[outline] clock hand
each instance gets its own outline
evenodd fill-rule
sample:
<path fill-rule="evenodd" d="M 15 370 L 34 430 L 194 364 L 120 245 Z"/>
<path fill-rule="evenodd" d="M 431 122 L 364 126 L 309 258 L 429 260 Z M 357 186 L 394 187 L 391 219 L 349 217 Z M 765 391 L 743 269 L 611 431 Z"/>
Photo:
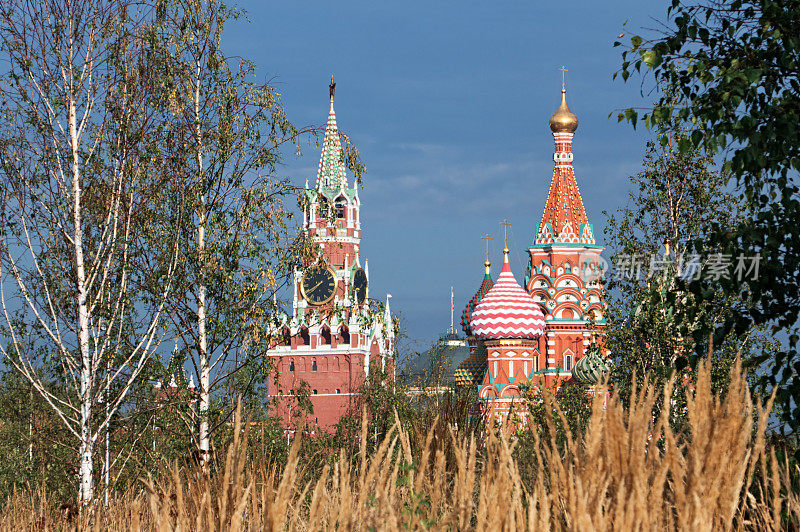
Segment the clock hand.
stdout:
<path fill-rule="evenodd" d="M 325 281 L 319 281 L 315 286 L 308 290 L 306 291 L 309 292 L 313 292 Z"/>

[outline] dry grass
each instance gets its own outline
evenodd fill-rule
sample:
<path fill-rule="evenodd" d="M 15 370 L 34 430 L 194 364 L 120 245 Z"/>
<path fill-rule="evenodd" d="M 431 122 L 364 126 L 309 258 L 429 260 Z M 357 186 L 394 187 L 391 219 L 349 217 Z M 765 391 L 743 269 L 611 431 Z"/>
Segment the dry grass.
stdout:
<path fill-rule="evenodd" d="M 523 483 L 513 452 L 515 444 L 504 437 L 490 436 L 485 446 L 474 439 L 440 438 L 433 429 L 417 440 L 396 427 L 377 450 L 367 457 L 366 434 L 358 451 L 344 452 L 313 481 L 305 481 L 296 443 L 283 471 L 266 464 L 245 463 L 244 434 L 228 451 L 224 473 L 210 478 L 174 467 L 143 483 L 140 491 L 114 499 L 108 508 L 71 518 L 46 510 L 44 494 L 22 494 L 11 499 L 0 517 L 0 528 L 17 530 L 66 528 L 188 530 L 353 530 L 440 529 L 519 530 L 565 529 L 584 530 L 694 530 L 771 529 L 795 527 L 800 523 L 800 500 L 790 489 L 790 472 L 765 445 L 765 429 L 769 405 L 755 405 L 736 367 L 728 395 L 723 401 L 711 395 L 708 369 L 700 368 L 695 392 L 688 399 L 691 438 L 673 433 L 664 418 L 652 420 L 652 405 L 661 398 L 648 386 L 627 410 L 613 397 L 604 412 L 596 403 L 586 436 L 560 450 L 555 441 L 535 442 L 535 460 L 541 465 L 530 482 Z"/>

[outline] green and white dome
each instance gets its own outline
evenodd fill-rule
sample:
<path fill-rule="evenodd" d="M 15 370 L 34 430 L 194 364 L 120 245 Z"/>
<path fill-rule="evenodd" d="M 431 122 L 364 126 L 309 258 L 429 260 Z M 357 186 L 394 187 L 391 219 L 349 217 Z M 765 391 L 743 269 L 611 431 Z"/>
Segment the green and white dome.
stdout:
<path fill-rule="evenodd" d="M 576 362 L 573 368 L 572 373 L 573 379 L 579 383 L 584 384 L 593 385 L 601 383 L 609 372 L 611 368 L 608 360 L 601 356 L 596 347 L 592 350 L 591 346 L 586 355 Z"/>

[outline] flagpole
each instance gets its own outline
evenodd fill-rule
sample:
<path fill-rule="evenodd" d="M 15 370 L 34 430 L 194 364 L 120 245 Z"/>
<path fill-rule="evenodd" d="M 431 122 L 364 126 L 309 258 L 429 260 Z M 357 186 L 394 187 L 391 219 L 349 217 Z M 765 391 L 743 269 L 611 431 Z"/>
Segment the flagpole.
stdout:
<path fill-rule="evenodd" d="M 453 288 L 451 285 L 451 301 L 450 332 L 452 335 L 454 332 L 454 297 Z"/>

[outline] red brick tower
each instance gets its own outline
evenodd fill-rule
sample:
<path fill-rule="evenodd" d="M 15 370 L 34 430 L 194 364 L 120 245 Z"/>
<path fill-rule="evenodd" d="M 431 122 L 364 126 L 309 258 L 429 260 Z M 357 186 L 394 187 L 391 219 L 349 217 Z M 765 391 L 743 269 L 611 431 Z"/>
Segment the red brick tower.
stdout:
<path fill-rule="evenodd" d="M 312 431 L 315 425 L 324 430 L 330 429 L 351 406 L 353 397 L 371 370 L 378 368 L 393 376 L 394 326 L 389 307 L 389 294 L 383 312 L 371 307 L 368 298 L 369 271 L 365 259 L 362 269 L 360 207 L 360 201 L 356 184 L 351 188 L 346 177 L 343 153 L 334 110 L 334 96 L 335 84 L 332 79 L 330 87 L 330 108 L 315 187 L 304 191 L 305 202 L 303 229 L 306 237 L 319 246 L 319 256 L 294 274 L 293 317 L 280 316 L 279 341 L 268 352 L 277 370 L 277 385 L 271 380 L 269 384 L 273 413 L 281 417 L 288 427 L 294 428 L 299 421 L 300 391 L 305 387 L 314 411 L 303 420 Z"/>
<path fill-rule="evenodd" d="M 579 121 L 566 104 L 566 89 L 562 82 L 562 103 L 548 122 L 555 138 L 554 171 L 541 222 L 538 226 L 533 244 L 529 247 L 530 261 L 524 284 L 531 295 L 545 310 L 546 328 L 545 332 L 547 356 L 539 373 L 548 385 L 554 386 L 571 377 L 574 365 L 582 357 L 590 343 L 592 320 L 596 329 L 601 330 L 605 323 L 602 290 L 599 273 L 602 247 L 596 244 L 591 225 L 588 221 L 576 180 L 573 165 L 572 140 Z M 609 354 L 599 341 L 603 356 Z"/>

